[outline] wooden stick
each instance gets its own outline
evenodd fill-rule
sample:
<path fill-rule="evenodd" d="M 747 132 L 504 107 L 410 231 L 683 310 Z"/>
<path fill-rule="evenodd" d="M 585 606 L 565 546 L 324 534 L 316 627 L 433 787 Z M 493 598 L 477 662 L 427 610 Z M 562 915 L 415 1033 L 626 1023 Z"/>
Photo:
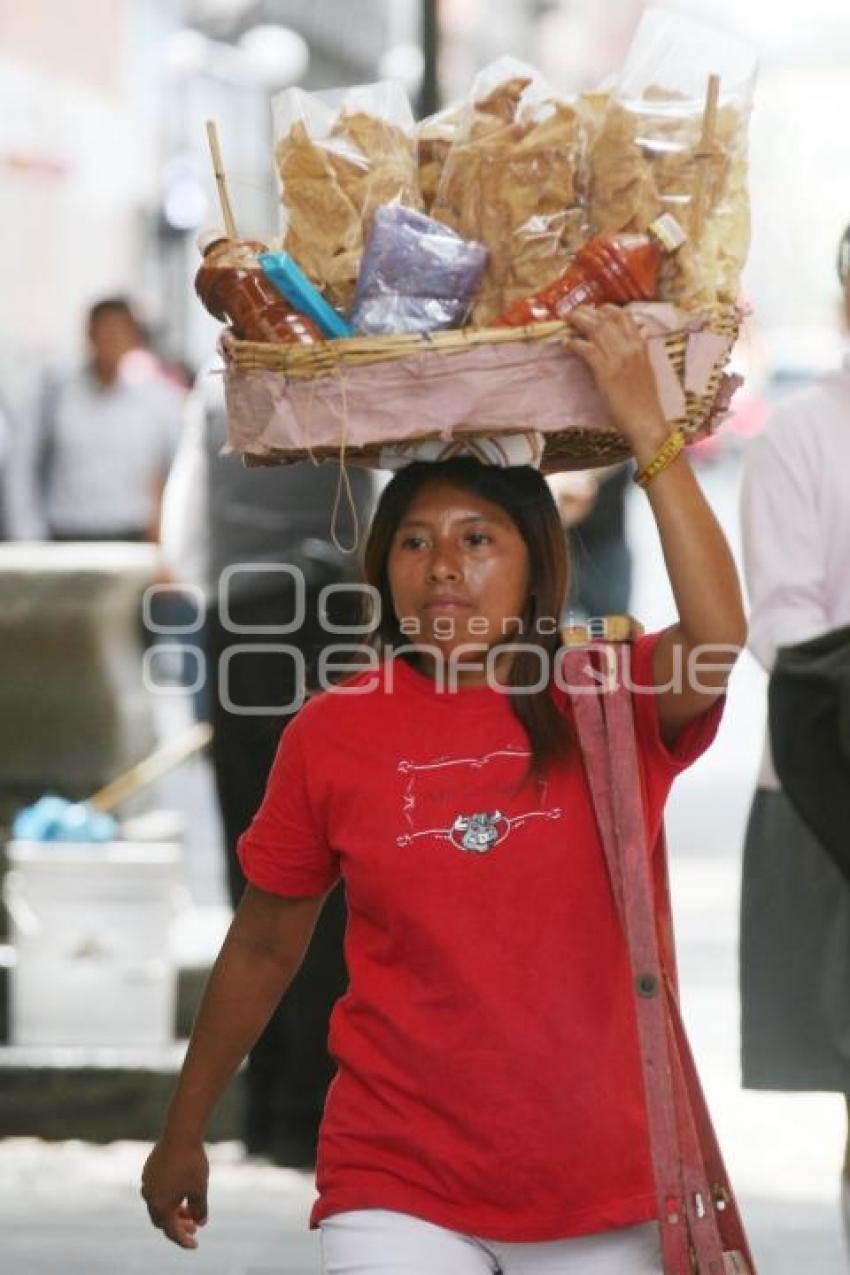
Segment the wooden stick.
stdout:
<path fill-rule="evenodd" d="M 238 238 L 235 222 L 227 188 L 226 177 L 223 164 L 216 125 L 214 121 L 208 120 L 206 124 L 206 128 L 218 193 L 227 236 L 232 239 Z"/>
<path fill-rule="evenodd" d="M 697 166 L 696 181 L 693 198 L 690 230 L 692 245 L 697 246 L 701 237 L 706 208 L 707 184 L 710 163 L 715 153 L 715 136 L 720 86 L 720 76 L 711 74 L 708 81 L 702 125 L 702 134 L 695 155 Z"/>
<path fill-rule="evenodd" d="M 101 811 L 111 810 L 138 791 L 175 767 L 206 746 L 212 736 L 212 729 L 208 722 L 199 722 L 175 738 L 161 745 L 140 762 L 118 776 L 87 799 L 87 804 Z"/>

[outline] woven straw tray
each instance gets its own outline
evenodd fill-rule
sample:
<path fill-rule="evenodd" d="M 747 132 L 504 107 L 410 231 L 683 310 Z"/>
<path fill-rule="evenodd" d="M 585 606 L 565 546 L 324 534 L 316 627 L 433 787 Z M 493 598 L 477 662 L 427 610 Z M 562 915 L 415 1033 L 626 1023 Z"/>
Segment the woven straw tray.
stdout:
<path fill-rule="evenodd" d="M 562 347 L 570 325 L 558 321 L 521 328 L 469 328 L 432 334 L 343 339 L 310 346 L 240 341 L 227 332 L 222 337 L 230 448 L 242 454 L 248 464 L 265 465 L 330 459 L 378 466 L 384 445 L 426 439 L 457 439 L 465 433 L 504 434 L 537 430 L 545 435 L 544 471 L 600 467 L 629 457 L 629 446 L 613 425 L 585 364 Z M 715 430 L 740 379 L 725 372 L 742 314 L 730 305 L 687 314 L 665 304 L 630 306 L 647 324 L 647 339 L 665 416 L 693 441 Z"/>

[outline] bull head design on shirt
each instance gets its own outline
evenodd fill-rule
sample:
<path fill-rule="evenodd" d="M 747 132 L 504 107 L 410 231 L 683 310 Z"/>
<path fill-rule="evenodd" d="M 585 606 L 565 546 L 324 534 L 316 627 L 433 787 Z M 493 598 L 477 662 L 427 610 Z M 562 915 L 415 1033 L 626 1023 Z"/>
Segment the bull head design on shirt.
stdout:
<path fill-rule="evenodd" d="M 477 812 L 469 816 L 461 815 L 456 818 L 452 826 L 451 840 L 458 848 L 475 853 L 485 853 L 501 841 L 510 829 L 510 822 L 499 810 L 491 813 Z"/>

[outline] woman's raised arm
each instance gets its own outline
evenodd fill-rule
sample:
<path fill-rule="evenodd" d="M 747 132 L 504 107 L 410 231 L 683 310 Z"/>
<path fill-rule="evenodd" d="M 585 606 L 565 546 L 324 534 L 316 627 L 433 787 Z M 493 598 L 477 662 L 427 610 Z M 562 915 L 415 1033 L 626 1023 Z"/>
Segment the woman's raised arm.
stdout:
<path fill-rule="evenodd" d="M 688 722 L 703 712 L 723 693 L 736 658 L 746 639 L 746 622 L 737 570 L 727 540 L 695 477 L 685 454 L 681 453 L 646 482 L 645 490 L 653 511 L 679 619 L 662 634 L 655 651 L 653 672 L 656 685 L 665 689 L 659 693 L 659 718 L 663 737 L 670 744 Z M 567 347 L 586 361 L 616 424 L 631 445 L 639 471 L 651 465 L 672 434 L 662 412 L 646 345 L 635 319 L 615 305 L 596 309 L 582 308 L 569 316 L 580 336 L 567 342 Z"/>

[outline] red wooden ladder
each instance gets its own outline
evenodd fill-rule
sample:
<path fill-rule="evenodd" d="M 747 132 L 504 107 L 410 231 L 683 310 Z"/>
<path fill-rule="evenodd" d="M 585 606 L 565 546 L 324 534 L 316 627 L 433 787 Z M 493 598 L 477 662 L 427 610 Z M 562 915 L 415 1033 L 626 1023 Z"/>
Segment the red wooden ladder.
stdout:
<path fill-rule="evenodd" d="M 571 695 L 578 738 L 615 899 L 629 949 L 661 1235 L 664 1275 L 756 1275 L 756 1270 L 695 1067 L 679 1009 L 671 909 L 663 835 L 651 855 L 643 806 L 641 777 L 627 672 L 635 626 L 627 617 L 609 617 L 581 631 L 568 631 L 563 670 Z"/>

